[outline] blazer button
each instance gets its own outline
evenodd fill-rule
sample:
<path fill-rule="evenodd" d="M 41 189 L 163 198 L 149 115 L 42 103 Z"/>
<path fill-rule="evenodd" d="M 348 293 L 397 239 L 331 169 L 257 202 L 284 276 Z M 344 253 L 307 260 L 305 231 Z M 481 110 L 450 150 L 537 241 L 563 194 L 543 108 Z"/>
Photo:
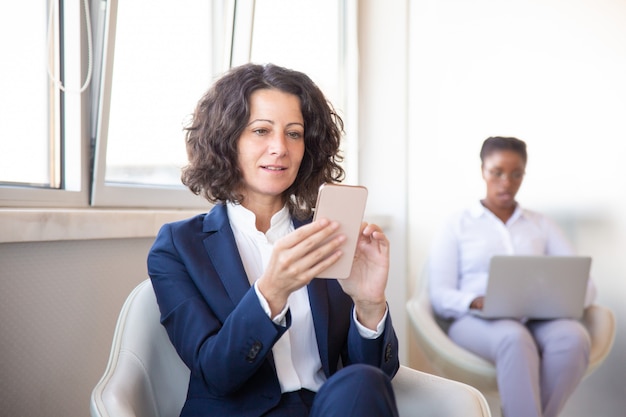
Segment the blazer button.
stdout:
<path fill-rule="evenodd" d="M 246 357 L 246 360 L 250 363 L 254 362 L 254 361 L 258 355 L 263 346 L 261 342 L 257 341 L 252 344 L 252 345 Z"/>
<path fill-rule="evenodd" d="M 392 347 L 391 343 L 388 343 L 385 348 L 384 360 L 385 362 L 389 362 L 392 357 Z"/>

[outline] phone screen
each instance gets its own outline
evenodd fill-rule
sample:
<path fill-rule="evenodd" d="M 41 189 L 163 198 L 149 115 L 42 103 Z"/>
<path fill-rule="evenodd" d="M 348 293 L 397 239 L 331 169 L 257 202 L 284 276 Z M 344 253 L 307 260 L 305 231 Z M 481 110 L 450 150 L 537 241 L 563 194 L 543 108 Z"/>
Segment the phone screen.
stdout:
<path fill-rule="evenodd" d="M 341 247 L 343 253 L 339 260 L 316 277 L 321 278 L 335 278 L 340 279 L 347 278 L 350 274 L 365 210 L 367 198 L 367 187 L 357 186 L 327 183 L 320 186 L 313 220 L 324 218 L 338 222 L 340 226 L 337 232 L 330 238 L 343 233 L 347 239 Z"/>

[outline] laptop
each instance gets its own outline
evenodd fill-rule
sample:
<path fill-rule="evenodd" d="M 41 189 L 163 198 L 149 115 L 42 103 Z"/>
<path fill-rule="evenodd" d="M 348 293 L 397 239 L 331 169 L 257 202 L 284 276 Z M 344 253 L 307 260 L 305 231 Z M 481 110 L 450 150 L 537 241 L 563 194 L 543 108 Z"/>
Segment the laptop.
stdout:
<path fill-rule="evenodd" d="M 498 255 L 491 258 L 489 276 L 484 302 L 483 310 L 470 310 L 476 315 L 486 318 L 522 318 L 535 319 L 580 318 L 584 310 L 584 303 L 591 264 L 591 256 L 524 256 L 512 255 L 506 256 Z"/>

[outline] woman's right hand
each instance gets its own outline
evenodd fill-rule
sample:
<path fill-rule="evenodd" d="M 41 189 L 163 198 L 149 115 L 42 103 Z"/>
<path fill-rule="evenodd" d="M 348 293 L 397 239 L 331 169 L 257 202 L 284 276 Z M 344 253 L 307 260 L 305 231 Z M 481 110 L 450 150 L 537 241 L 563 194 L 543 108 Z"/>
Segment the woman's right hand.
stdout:
<path fill-rule="evenodd" d="M 478 297 L 477 297 L 472 301 L 470 305 L 470 309 L 478 310 L 482 310 L 484 305 L 484 296 L 480 296 Z"/>
<path fill-rule="evenodd" d="M 290 294 L 308 284 L 312 279 L 338 260 L 342 253 L 339 248 L 346 240 L 345 236 L 341 234 L 327 242 L 321 244 L 339 228 L 339 223 L 322 219 L 299 228 L 276 242 L 267 267 L 257 284 L 259 290 L 270 306 L 272 317 L 282 311 Z"/>

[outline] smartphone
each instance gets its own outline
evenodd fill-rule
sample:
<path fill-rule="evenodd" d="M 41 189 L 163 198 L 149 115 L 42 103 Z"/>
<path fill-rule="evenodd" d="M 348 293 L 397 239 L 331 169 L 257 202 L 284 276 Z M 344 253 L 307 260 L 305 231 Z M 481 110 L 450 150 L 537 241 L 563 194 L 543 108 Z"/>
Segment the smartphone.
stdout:
<path fill-rule="evenodd" d="M 320 186 L 316 203 L 313 220 L 325 218 L 329 220 L 338 222 L 340 226 L 337 232 L 328 239 L 331 239 L 339 234 L 345 234 L 346 240 L 341 247 L 342 255 L 336 262 L 317 276 L 319 278 L 331 278 L 342 279 L 347 278 L 350 274 L 365 210 L 368 192 L 367 187 L 325 183 Z"/>

